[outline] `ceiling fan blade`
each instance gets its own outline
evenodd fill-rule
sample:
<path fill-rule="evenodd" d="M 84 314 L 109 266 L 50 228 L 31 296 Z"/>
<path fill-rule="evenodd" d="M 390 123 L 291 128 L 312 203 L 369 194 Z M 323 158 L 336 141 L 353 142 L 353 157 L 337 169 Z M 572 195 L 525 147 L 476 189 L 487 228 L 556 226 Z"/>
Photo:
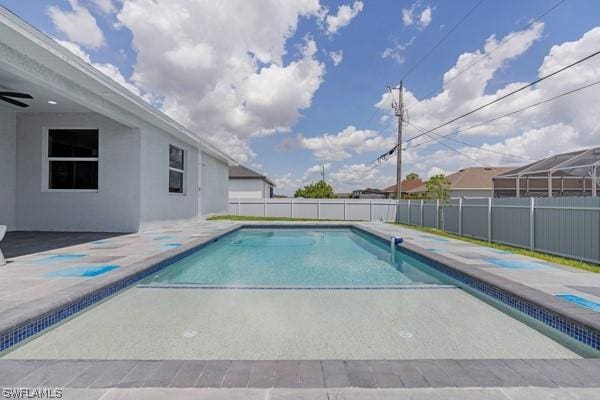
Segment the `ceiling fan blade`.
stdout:
<path fill-rule="evenodd" d="M 16 98 L 33 99 L 33 97 L 29 94 L 17 92 L 0 91 L 0 96 L 3 96 Z"/>
<path fill-rule="evenodd" d="M 0 95 L 0 100 L 4 101 L 11 104 L 24 108 L 29 107 L 29 105 L 19 101 L 11 99 L 7 97 Z"/>

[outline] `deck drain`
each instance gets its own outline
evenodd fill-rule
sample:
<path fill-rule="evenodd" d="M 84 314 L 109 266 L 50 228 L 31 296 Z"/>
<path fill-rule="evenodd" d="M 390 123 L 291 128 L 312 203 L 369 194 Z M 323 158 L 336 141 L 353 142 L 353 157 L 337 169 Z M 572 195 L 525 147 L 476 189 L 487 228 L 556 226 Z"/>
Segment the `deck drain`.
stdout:
<path fill-rule="evenodd" d="M 413 334 L 411 332 L 404 330 L 399 332 L 400 337 L 407 339 L 412 338 L 413 336 Z"/>
<path fill-rule="evenodd" d="M 194 330 L 188 330 L 183 333 L 183 337 L 187 338 L 191 338 L 197 335 L 198 332 Z"/>

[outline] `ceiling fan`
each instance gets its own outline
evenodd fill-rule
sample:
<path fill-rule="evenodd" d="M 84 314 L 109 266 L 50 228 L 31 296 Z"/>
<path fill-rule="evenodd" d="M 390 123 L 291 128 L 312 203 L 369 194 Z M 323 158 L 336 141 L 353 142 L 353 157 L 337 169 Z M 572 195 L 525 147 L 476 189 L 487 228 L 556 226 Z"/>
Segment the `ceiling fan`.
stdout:
<path fill-rule="evenodd" d="M 30 94 L 15 92 L 4 91 L 0 91 L 0 100 L 4 101 L 19 107 L 25 108 L 29 106 L 29 105 L 20 101 L 12 99 L 14 98 L 23 99 L 33 99 L 33 98 Z"/>

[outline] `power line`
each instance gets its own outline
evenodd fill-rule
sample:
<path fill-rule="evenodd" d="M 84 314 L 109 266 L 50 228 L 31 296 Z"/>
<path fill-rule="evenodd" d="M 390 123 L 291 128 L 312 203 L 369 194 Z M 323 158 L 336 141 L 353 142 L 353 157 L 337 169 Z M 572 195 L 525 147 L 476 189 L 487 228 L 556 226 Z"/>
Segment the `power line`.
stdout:
<path fill-rule="evenodd" d="M 475 128 L 492 123 L 500 119 L 508 117 L 549 102 L 594 86 L 600 84 L 600 80 L 594 82 L 568 91 L 544 100 L 540 101 L 510 112 L 477 124 L 464 128 L 460 129 L 444 135 L 438 135 L 439 137 L 446 138 L 450 136 L 456 135 Z M 404 148 L 406 149 L 416 147 L 423 145 L 432 141 L 433 140 L 429 140 L 409 145 Z"/>
<path fill-rule="evenodd" d="M 517 89 L 495 99 L 466 113 L 452 119 L 407 140 L 407 142 L 432 132 L 457 121 L 485 108 L 509 97 L 522 91 L 540 82 L 560 73 L 600 54 L 600 50 L 595 52 L 572 63 L 553 72 L 535 80 Z"/>
<path fill-rule="evenodd" d="M 475 148 L 497 154 L 514 158 L 518 158 L 533 161 L 532 158 L 515 154 L 507 153 L 498 151 L 491 149 L 486 148 L 479 146 L 453 138 L 442 135 L 433 132 L 427 135 L 433 140 L 441 144 L 444 144 L 436 139 L 443 139 L 450 140 L 469 147 Z M 410 121 L 409 124 L 419 131 L 424 132 L 425 130 L 424 128 L 420 127 Z M 436 138 L 430 135 L 434 135 L 438 138 Z"/>
<path fill-rule="evenodd" d="M 527 24 L 520 30 L 511 34 L 507 39 L 501 42 L 493 49 L 485 53 L 480 57 L 463 69 L 462 69 L 453 77 L 449 79 L 441 85 L 437 87 L 424 96 L 424 98 L 428 98 L 438 91 L 443 85 L 443 84 L 447 84 L 453 81 L 476 65 L 488 57 L 501 47 L 505 45 L 517 36 L 525 31 L 534 24 L 565 2 L 567 0 L 560 0 L 552 6 Z M 411 104 L 406 107 L 407 110 L 411 108 L 414 105 L 420 103 L 417 99 L 415 102 Z"/>
<path fill-rule="evenodd" d="M 434 50 L 447 40 L 450 35 L 473 13 L 485 0 L 479 0 L 453 27 L 425 54 L 415 63 L 408 70 L 401 79 L 402 80 L 406 79 L 420 64 L 434 52 Z"/>

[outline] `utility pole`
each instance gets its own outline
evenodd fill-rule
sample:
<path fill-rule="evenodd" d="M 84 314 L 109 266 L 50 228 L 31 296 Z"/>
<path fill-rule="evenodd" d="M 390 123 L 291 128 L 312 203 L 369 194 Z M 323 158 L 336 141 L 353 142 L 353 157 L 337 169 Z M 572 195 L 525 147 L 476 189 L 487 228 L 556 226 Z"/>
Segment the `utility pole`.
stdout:
<path fill-rule="evenodd" d="M 398 89 L 398 101 L 392 101 L 392 108 L 394 108 L 396 117 L 398 117 L 398 132 L 396 153 L 397 153 L 397 188 L 396 192 L 398 201 L 401 199 L 401 192 L 402 170 L 402 136 L 403 116 L 404 112 L 403 103 L 403 83 L 401 79 Z M 393 94 L 392 90 L 389 91 Z"/>
<path fill-rule="evenodd" d="M 322 181 L 325 181 L 325 167 L 324 163 L 321 167 L 323 168 L 321 168 L 322 170 L 321 174 L 322 176 Z"/>

